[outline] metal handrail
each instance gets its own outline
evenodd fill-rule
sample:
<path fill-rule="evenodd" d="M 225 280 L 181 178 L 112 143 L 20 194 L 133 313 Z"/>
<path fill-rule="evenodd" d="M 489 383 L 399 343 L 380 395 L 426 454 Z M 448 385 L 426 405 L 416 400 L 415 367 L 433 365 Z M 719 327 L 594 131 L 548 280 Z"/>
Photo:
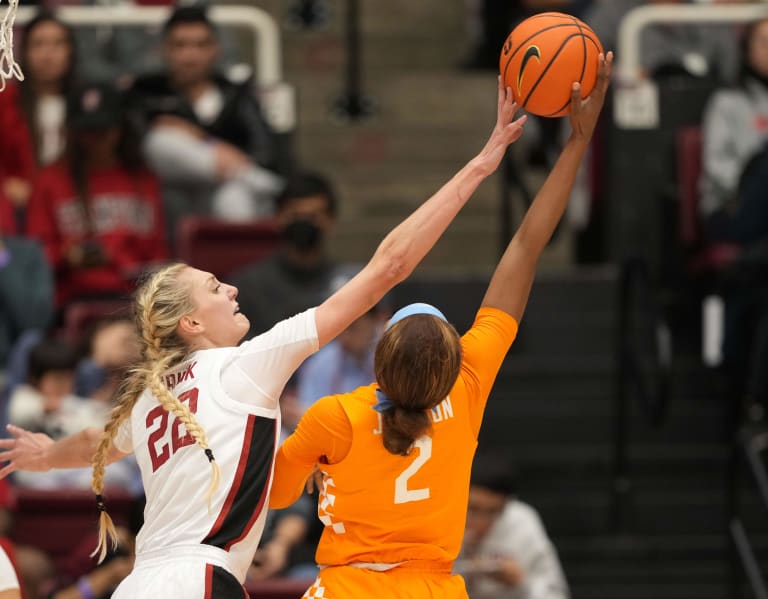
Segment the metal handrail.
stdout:
<path fill-rule="evenodd" d="M 768 510 L 768 473 L 761 460 L 761 452 L 768 448 L 768 431 L 764 431 L 759 433 L 753 434 L 745 433 L 742 439 L 743 448 L 747 457 L 747 461 L 750 466 L 758 491 L 764 507 Z"/>
<path fill-rule="evenodd" d="M 768 599 L 768 592 L 764 581 L 756 558 L 746 534 L 743 524 L 739 519 L 734 519 L 730 525 L 731 536 L 748 578 L 753 592 L 756 599 Z"/>
<path fill-rule="evenodd" d="M 255 37 L 253 64 L 256 70 L 255 78 L 260 87 L 268 87 L 279 83 L 282 78 L 282 63 L 280 34 L 278 26 L 272 16 L 262 9 L 251 6 L 214 6 L 210 8 L 210 18 L 218 24 L 249 29 Z M 160 26 L 167 18 L 172 10 L 168 7 L 140 6 L 123 4 L 112 6 L 64 6 L 57 9 L 56 14 L 64 21 L 76 26 L 133 26 L 137 25 L 152 26 Z M 33 7 L 20 7 L 16 19 L 17 23 L 22 24 L 33 18 L 38 11 Z"/>
<path fill-rule="evenodd" d="M 746 22 L 768 17 L 768 4 L 762 4 L 702 5 L 648 5 L 635 8 L 629 12 L 620 23 L 617 41 L 617 73 L 621 81 L 629 84 L 641 80 L 640 41 L 642 30 L 649 25 L 656 23 L 733 23 Z"/>
<path fill-rule="evenodd" d="M 768 588 L 738 512 L 738 503 L 735 499 L 731 501 L 729 531 L 735 552 L 750 584 L 751 589 L 757 599 L 768 599 Z M 734 441 L 737 449 L 743 452 L 757 488 L 758 493 L 764 508 L 768 511 L 768 473 L 761 459 L 761 454 L 768 446 L 768 431 L 763 430 L 756 432 L 748 426 L 742 430 Z M 740 460 L 736 459 L 733 466 L 737 469 L 732 473 L 730 492 L 732 497 L 736 498 L 738 485 L 737 465 Z"/>

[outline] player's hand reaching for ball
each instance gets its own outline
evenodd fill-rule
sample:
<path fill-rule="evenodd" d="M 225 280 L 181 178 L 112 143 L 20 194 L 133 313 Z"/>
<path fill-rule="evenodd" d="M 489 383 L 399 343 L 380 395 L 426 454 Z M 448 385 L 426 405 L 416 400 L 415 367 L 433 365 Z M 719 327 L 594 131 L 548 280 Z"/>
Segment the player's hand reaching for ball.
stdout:
<path fill-rule="evenodd" d="M 590 96 L 582 101 L 580 83 L 574 82 L 572 89 L 570 115 L 570 122 L 572 129 L 572 138 L 589 142 L 593 133 L 602 108 L 611 78 L 611 72 L 613 60 L 613 53 L 608 51 L 607 55 L 600 54 L 598 58 L 599 64 L 596 85 Z"/>
<path fill-rule="evenodd" d="M 48 436 L 42 433 L 34 433 L 13 425 L 8 425 L 7 430 L 13 437 L 0 439 L 0 463 L 6 463 L 0 471 L 0 480 L 16 470 L 37 471 L 47 471 L 51 469 L 47 459 L 46 449 L 55 442 Z"/>
<path fill-rule="evenodd" d="M 524 115 L 514 121 L 513 119 L 518 109 L 518 105 L 514 102 L 511 88 L 504 87 L 501 77 L 498 78 L 498 93 L 497 120 L 494 128 L 484 147 L 475 160 L 476 164 L 486 176 L 492 174 L 498 167 L 509 145 L 520 138 L 527 116 Z"/>

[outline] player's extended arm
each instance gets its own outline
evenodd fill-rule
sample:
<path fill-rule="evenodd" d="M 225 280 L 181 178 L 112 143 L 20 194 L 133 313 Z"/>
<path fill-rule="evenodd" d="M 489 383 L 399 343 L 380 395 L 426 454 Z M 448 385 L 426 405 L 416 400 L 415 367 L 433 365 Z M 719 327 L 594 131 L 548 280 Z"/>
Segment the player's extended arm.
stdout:
<path fill-rule="evenodd" d="M 50 437 L 42 433 L 34 433 L 13 425 L 8 425 L 7 430 L 13 437 L 0 439 L 0 463 L 6 464 L 0 471 L 0 479 L 17 470 L 44 472 L 49 470 L 90 466 L 103 431 L 96 428 L 89 428 L 54 442 Z M 112 447 L 108 457 L 109 464 L 128 455 Z"/>
<path fill-rule="evenodd" d="M 570 120 L 572 132 L 555 165 L 533 201 L 516 233 L 510 242 L 495 271 L 481 305 L 500 309 L 511 315 L 519 322 L 524 312 L 533 282 L 538 261 L 564 212 L 575 181 L 578 169 L 587 149 L 603 105 L 609 83 L 613 55 L 610 51 L 607 56 L 599 55 L 598 79 L 595 88 L 587 99 L 582 101 L 579 84 L 574 82 L 572 91 Z"/>
<path fill-rule="evenodd" d="M 407 277 L 433 246 L 482 181 L 492 174 L 498 167 L 509 145 L 520 137 L 526 117 L 511 121 L 517 109 L 513 101 L 510 87 L 505 90 L 500 81 L 498 89 L 498 104 L 496 125 L 482 151 L 468 163 L 448 182 L 384 238 L 371 259 L 361 272 L 318 307 L 316 315 L 319 344 L 325 344 L 373 306 L 393 287 Z"/>

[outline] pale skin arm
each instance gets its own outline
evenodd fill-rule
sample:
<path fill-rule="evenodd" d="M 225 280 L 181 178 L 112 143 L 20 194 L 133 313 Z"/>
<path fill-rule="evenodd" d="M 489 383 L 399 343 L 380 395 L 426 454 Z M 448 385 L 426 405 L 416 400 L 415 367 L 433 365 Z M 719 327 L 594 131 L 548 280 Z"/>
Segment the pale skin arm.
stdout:
<path fill-rule="evenodd" d="M 510 88 L 505 89 L 499 81 L 497 117 L 496 125 L 482 151 L 468 163 L 438 191 L 384 238 L 371 259 L 362 271 L 317 308 L 316 319 L 319 342 L 321 346 L 331 340 L 372 307 L 392 288 L 409 276 L 416 266 L 433 246 L 480 184 L 497 169 L 509 145 L 520 137 L 526 117 L 511 121 L 517 109 L 513 102 Z"/>
<path fill-rule="evenodd" d="M 0 480 L 13 472 L 19 470 L 43 472 L 53 469 L 73 468 L 90 466 L 103 432 L 102 430 L 94 428 L 85 429 L 79 433 L 66 437 L 54 442 L 50 437 L 42 433 L 34 433 L 13 425 L 8 425 L 7 430 L 12 436 L 8 438 L 0 439 L 0 462 L 7 463 L 0 471 Z M 107 462 L 112 463 L 129 455 L 112 447 L 109 452 Z"/>
<path fill-rule="evenodd" d="M 579 167 L 587 149 L 599 117 L 609 84 L 613 55 L 610 51 L 605 58 L 601 53 L 599 60 L 598 82 L 587 100 L 581 100 L 579 83 L 573 83 L 570 119 L 572 132 L 555 165 L 533 201 L 516 233 L 510 242 L 495 271 L 481 305 L 496 308 L 508 313 L 520 323 L 529 297 L 539 259 L 564 212 L 575 181 Z"/>
<path fill-rule="evenodd" d="M 0 599 L 21 599 L 21 595 L 19 589 L 7 589 L 9 590 L 0 591 Z"/>

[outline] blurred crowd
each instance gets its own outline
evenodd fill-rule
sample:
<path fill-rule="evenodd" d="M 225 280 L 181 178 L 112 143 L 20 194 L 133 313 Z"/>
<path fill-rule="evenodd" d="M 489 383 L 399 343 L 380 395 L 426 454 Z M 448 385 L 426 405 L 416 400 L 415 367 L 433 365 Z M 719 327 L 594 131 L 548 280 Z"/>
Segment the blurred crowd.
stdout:
<path fill-rule="evenodd" d="M 273 219 L 281 235 L 272 255 L 236 270 L 228 280 L 240 289 L 238 301 L 257 335 L 286 317 L 319 303 L 357 271 L 354 264 L 338 264 L 329 255 L 327 241 L 335 227 L 340 205 L 331 181 L 298 165 L 287 141 L 273 131 L 260 105 L 252 79 L 234 80 L 222 67 L 222 55 L 231 45 L 210 20 L 203 6 L 176 7 L 161 29 L 161 54 L 131 61 L 147 43 L 140 33 L 110 38 L 110 52 L 78 52 L 81 33 L 45 10 L 23 25 L 16 54 L 26 79 L 8 84 L 0 99 L 0 420 L 57 438 L 105 422 L 116 389 L 139 349 L 126 301 L 138 278 L 158 265 L 178 257 L 178 224 L 191 215 L 235 222 Z M 709 100 L 701 126 L 703 137 L 700 214 L 706 242 L 735 244 L 755 269 L 768 264 L 768 209 L 762 181 L 768 178 L 768 19 L 748 25 L 653 26 L 642 39 L 644 76 L 656 78 L 672 75 L 714 78 L 723 85 Z M 457 568 L 465 574 L 474 597 L 514 596 L 535 599 L 568 597 L 568 589 L 557 556 L 534 509 L 514 498 L 512 469 L 493 471 L 499 456 L 479 458 L 471 495 L 465 547 Z M 6 546 L 30 598 L 105 597 L 131 568 L 131 538 L 140 524 L 141 484 L 135 463 L 126 460 L 108 469 L 107 486 L 137 499 L 136 516 L 125 529 L 121 552 L 96 569 L 83 555 L 93 539 L 78 540 L 70 568 L 61 568 L 38 549 L 21 544 Z M 290 432 L 303 412 L 321 396 L 348 391 L 373 380 L 373 348 L 392 309 L 386 299 L 305 363 L 282 398 L 284 434 Z M 468 4 L 472 35 L 465 69 L 498 69 L 498 51 L 514 23 L 537 11 L 556 10 L 574 13 L 590 23 L 607 48 L 614 48 L 619 20 L 644 0 L 485 0 Z M 724 358 L 735 389 L 760 406 L 768 397 L 768 302 L 764 289 L 750 280 L 728 291 Z M 313 549 L 321 529 L 309 494 L 289 509 L 272 513 L 249 577 L 255 581 L 277 576 L 314 577 Z M 15 489 L 89 489 L 90 470 L 19 475 L 0 483 L 0 536 L 12 533 Z M 541 120 L 534 152 L 545 162 L 560 138 L 561 121 Z M 74 307 L 90 302 L 110 308 L 71 327 Z"/>

